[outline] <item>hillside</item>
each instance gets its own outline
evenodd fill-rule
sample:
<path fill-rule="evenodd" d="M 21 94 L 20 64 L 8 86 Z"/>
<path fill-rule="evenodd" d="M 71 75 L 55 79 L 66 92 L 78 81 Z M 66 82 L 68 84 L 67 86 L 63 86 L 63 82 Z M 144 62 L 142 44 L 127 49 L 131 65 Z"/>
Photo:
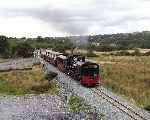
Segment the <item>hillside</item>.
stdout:
<path fill-rule="evenodd" d="M 92 44 L 94 49 L 98 51 L 104 51 L 121 50 L 127 49 L 140 48 L 150 48 L 150 31 L 145 31 L 141 32 L 127 33 L 108 34 L 100 35 L 81 36 L 73 36 L 69 37 L 70 39 L 74 41 L 75 44 L 75 39 L 77 44 L 82 46 L 84 43 L 84 45 L 89 43 Z"/>

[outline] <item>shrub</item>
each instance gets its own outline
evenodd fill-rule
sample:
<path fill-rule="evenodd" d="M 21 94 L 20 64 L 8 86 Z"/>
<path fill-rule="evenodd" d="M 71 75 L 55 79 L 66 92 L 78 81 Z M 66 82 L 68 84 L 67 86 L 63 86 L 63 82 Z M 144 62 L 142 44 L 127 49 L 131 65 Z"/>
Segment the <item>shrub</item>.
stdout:
<path fill-rule="evenodd" d="M 147 106 L 143 109 L 147 109 L 145 110 L 150 111 L 150 105 L 148 106 Z"/>
<path fill-rule="evenodd" d="M 89 57 L 96 57 L 99 56 L 94 53 L 95 52 L 90 51 L 88 52 L 87 52 L 86 56 Z"/>
<path fill-rule="evenodd" d="M 32 46 L 28 43 L 24 42 L 25 43 L 20 43 L 18 44 L 16 49 L 17 55 L 17 56 L 27 58 L 27 57 L 31 57 L 33 54 L 33 50 Z"/>
<path fill-rule="evenodd" d="M 132 55 L 136 56 L 140 56 L 141 55 L 140 50 L 136 48 L 132 54 Z"/>
<path fill-rule="evenodd" d="M 145 56 L 150 56 L 150 51 L 143 54 Z"/>
<path fill-rule="evenodd" d="M 127 56 L 131 55 L 128 51 L 124 50 L 121 51 L 116 53 L 115 55 L 118 56 Z"/>
<path fill-rule="evenodd" d="M 115 53 L 110 53 L 110 55 L 115 55 Z"/>
<path fill-rule="evenodd" d="M 45 79 L 49 81 L 56 77 L 57 75 L 57 73 L 50 71 L 47 73 L 46 72 Z"/>
<path fill-rule="evenodd" d="M 90 106 L 86 104 L 85 103 L 84 99 L 80 98 L 82 97 L 76 96 L 69 96 L 67 100 L 68 100 L 68 104 L 71 111 L 76 112 L 80 112 L 78 111 L 83 112 L 91 112 L 92 110 Z"/>
<path fill-rule="evenodd" d="M 58 94 L 59 90 L 57 85 L 55 81 L 47 82 L 48 81 L 43 82 L 45 81 L 41 82 L 41 84 L 35 84 L 29 89 L 29 93 L 39 94 L 44 93 L 48 93 L 52 95 Z"/>

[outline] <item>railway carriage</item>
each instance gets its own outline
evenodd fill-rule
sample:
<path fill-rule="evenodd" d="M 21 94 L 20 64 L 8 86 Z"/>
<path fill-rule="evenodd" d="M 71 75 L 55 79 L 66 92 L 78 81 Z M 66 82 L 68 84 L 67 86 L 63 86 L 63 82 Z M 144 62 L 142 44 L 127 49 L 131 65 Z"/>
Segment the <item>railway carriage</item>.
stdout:
<path fill-rule="evenodd" d="M 57 66 L 56 60 L 58 56 L 62 55 L 63 54 L 58 52 L 54 52 L 52 53 L 52 57 L 51 64 L 54 64 L 52 65 Z"/>
<path fill-rule="evenodd" d="M 60 56 L 57 56 L 56 60 L 56 64 L 57 68 L 63 72 L 66 72 L 66 67 L 67 57 L 63 55 L 58 55 Z"/>
<path fill-rule="evenodd" d="M 46 52 L 45 48 L 44 50 L 43 48 L 41 51 L 41 58 L 43 58 L 46 62 L 46 56 L 47 58 Z"/>
<path fill-rule="evenodd" d="M 56 60 L 57 56 L 61 54 L 61 53 L 50 50 L 45 50 L 45 53 L 44 51 L 42 56 L 44 56 L 44 60 L 51 64 L 55 66 L 56 64 Z"/>

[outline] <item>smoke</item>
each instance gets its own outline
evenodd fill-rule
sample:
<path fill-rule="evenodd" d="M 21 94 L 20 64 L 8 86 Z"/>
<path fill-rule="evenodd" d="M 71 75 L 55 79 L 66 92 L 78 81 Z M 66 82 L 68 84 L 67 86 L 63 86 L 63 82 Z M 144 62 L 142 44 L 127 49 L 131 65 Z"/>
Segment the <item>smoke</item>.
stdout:
<path fill-rule="evenodd" d="M 71 39 L 71 40 L 77 47 L 81 45 L 86 45 L 90 42 L 88 42 L 89 36 L 70 36 L 69 39 Z"/>

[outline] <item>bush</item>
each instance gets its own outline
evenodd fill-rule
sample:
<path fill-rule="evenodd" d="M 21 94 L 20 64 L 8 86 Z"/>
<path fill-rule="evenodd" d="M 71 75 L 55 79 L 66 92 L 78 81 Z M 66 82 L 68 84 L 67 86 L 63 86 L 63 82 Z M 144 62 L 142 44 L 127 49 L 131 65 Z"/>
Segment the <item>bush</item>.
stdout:
<path fill-rule="evenodd" d="M 131 55 L 128 51 L 124 50 L 121 51 L 116 53 L 115 55 L 118 56 L 130 56 Z"/>
<path fill-rule="evenodd" d="M 147 105 L 144 109 L 148 111 L 150 111 L 150 104 L 148 107 Z"/>
<path fill-rule="evenodd" d="M 91 51 L 87 52 L 86 56 L 89 57 L 97 57 L 99 55 L 97 55 Z"/>
<path fill-rule="evenodd" d="M 76 96 L 69 96 L 67 100 L 68 102 L 69 107 L 72 112 L 86 112 L 87 113 L 92 111 L 92 108 L 88 105 L 85 103 L 84 99 L 80 98 L 82 97 Z"/>
<path fill-rule="evenodd" d="M 45 79 L 49 81 L 56 77 L 57 75 L 57 73 L 50 71 L 47 73 L 46 72 Z"/>
<path fill-rule="evenodd" d="M 125 50 L 119 51 L 121 52 L 116 52 L 115 54 L 111 53 L 110 55 L 123 56 L 150 56 L 150 51 L 145 53 L 141 53 L 139 49 L 135 49 L 133 53 L 131 53 Z"/>
<path fill-rule="evenodd" d="M 53 86 L 51 85 L 56 83 L 51 83 L 50 83 L 44 82 L 40 84 L 35 85 L 37 84 L 33 85 L 30 89 L 30 92 L 36 94 L 48 92 L 50 88 L 51 88 L 52 91 L 52 87 L 50 86 Z"/>
<path fill-rule="evenodd" d="M 132 55 L 137 56 L 141 56 L 140 50 L 136 48 L 132 54 Z"/>
<path fill-rule="evenodd" d="M 9 57 L 8 56 L 8 52 L 9 48 L 8 38 L 5 36 L 1 36 L 0 34 L 0 55 L 4 57 L 5 58 Z"/>
<path fill-rule="evenodd" d="M 145 56 L 150 56 L 150 51 L 143 54 Z"/>
<path fill-rule="evenodd" d="M 33 54 L 33 50 L 32 46 L 28 43 L 24 42 L 25 43 L 19 43 L 17 46 L 16 50 L 17 56 L 27 58 L 27 57 L 31 57 Z"/>

